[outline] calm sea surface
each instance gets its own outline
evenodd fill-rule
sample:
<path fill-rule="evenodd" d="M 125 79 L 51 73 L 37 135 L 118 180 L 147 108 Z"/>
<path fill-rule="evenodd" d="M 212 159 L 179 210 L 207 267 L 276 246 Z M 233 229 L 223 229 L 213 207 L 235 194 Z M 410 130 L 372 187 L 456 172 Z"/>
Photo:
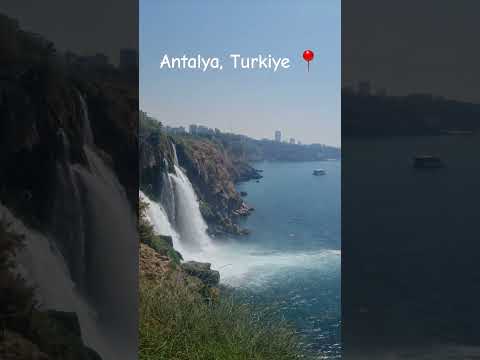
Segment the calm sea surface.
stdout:
<path fill-rule="evenodd" d="M 480 152 L 480 137 L 476 135 L 464 136 L 428 136 L 369 139 L 347 139 L 342 143 L 343 183 L 342 241 L 343 321 L 343 345 L 347 354 L 354 349 L 364 348 L 365 356 L 354 359 L 378 359 L 371 354 L 380 348 L 388 349 L 377 358 L 404 358 L 403 351 L 409 351 L 405 358 L 425 359 L 478 358 L 480 342 L 478 334 L 480 291 L 479 240 L 480 168 L 478 159 Z M 439 169 L 413 169 L 412 156 L 422 154 L 438 155 L 447 166 Z M 451 347 L 459 353 L 450 356 Z"/>

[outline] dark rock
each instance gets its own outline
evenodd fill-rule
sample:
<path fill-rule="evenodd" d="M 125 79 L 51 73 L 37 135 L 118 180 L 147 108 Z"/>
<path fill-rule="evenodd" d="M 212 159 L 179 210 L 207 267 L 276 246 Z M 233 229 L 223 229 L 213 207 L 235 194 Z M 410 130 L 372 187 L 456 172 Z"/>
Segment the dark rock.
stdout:
<path fill-rule="evenodd" d="M 65 330 L 69 333 L 77 336 L 81 336 L 81 329 L 78 318 L 76 314 L 72 312 L 67 312 L 52 310 L 48 310 L 47 313 L 49 318 L 53 320 Z"/>
<path fill-rule="evenodd" d="M 246 216 L 250 215 L 251 209 L 249 206 L 244 203 L 242 203 L 240 207 L 232 212 L 235 213 L 233 214 L 240 216 Z"/>
<path fill-rule="evenodd" d="M 65 312 L 53 310 L 42 312 L 35 312 L 32 317 L 30 333 L 30 337 L 33 343 L 36 344 L 41 351 L 48 355 L 55 355 L 51 358 L 78 360 L 102 360 L 99 354 L 85 345 L 82 337 L 81 330 L 78 318 L 76 314 L 71 312 Z"/>
<path fill-rule="evenodd" d="M 181 265 L 182 269 L 188 274 L 198 278 L 208 286 L 214 286 L 218 285 L 220 280 L 220 276 L 219 272 L 215 270 L 211 270 L 211 263 L 204 263 L 193 261 L 188 261 Z"/>
<path fill-rule="evenodd" d="M 245 197 L 249 194 L 247 192 L 243 191 L 241 191 L 240 194 L 242 197 Z"/>
<path fill-rule="evenodd" d="M 246 163 L 241 163 L 237 165 L 237 167 L 238 175 L 236 179 L 236 182 L 243 182 L 256 179 L 260 179 L 263 178 L 263 177 L 257 169 L 255 169 Z"/>

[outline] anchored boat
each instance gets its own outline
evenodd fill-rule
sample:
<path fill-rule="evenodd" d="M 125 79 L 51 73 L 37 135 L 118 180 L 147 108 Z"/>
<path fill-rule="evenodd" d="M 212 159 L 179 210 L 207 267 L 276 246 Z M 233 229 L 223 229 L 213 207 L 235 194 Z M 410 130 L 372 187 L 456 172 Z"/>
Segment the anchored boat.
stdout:
<path fill-rule="evenodd" d="M 313 175 L 318 176 L 325 175 L 326 173 L 327 172 L 323 169 L 317 169 L 313 170 Z"/>
<path fill-rule="evenodd" d="M 422 169 L 433 168 L 441 168 L 445 166 L 444 162 L 438 157 L 429 155 L 425 155 L 421 156 L 415 156 L 413 160 L 413 164 L 414 168 Z"/>

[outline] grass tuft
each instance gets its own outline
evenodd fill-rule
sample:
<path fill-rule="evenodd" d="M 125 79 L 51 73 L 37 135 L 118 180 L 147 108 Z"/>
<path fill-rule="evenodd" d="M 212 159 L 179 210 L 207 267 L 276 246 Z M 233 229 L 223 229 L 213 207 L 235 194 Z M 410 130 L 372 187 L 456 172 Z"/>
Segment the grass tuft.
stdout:
<path fill-rule="evenodd" d="M 302 358 L 299 344 L 292 327 L 270 315 L 268 311 L 257 311 L 249 306 L 236 302 L 232 296 L 221 295 L 216 302 L 207 301 L 197 294 L 167 278 L 159 282 L 141 280 L 140 293 L 140 333 L 139 360 L 293 360 Z"/>

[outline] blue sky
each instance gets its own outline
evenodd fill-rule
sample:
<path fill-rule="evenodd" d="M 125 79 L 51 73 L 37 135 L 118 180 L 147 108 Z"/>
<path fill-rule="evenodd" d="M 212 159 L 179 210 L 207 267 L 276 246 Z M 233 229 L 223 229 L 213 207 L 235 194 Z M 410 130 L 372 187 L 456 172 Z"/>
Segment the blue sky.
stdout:
<path fill-rule="evenodd" d="M 168 125 L 175 126 L 196 123 L 258 138 L 272 138 L 275 130 L 281 130 L 284 137 L 293 137 L 305 143 L 321 143 L 340 146 L 340 83 L 341 77 L 340 0 L 278 0 L 274 1 L 186 0 L 140 0 L 140 108 Z M 233 53 L 251 57 L 260 55 L 291 58 L 292 65 L 290 69 L 275 72 L 263 70 L 234 70 L 227 55 Z M 219 57 L 224 65 L 224 71 L 174 70 L 160 69 L 159 63 L 164 55 L 180 57 L 185 54 L 189 56 Z M 305 49 L 311 49 L 316 53 L 308 74 L 306 62 L 300 57 Z"/>

